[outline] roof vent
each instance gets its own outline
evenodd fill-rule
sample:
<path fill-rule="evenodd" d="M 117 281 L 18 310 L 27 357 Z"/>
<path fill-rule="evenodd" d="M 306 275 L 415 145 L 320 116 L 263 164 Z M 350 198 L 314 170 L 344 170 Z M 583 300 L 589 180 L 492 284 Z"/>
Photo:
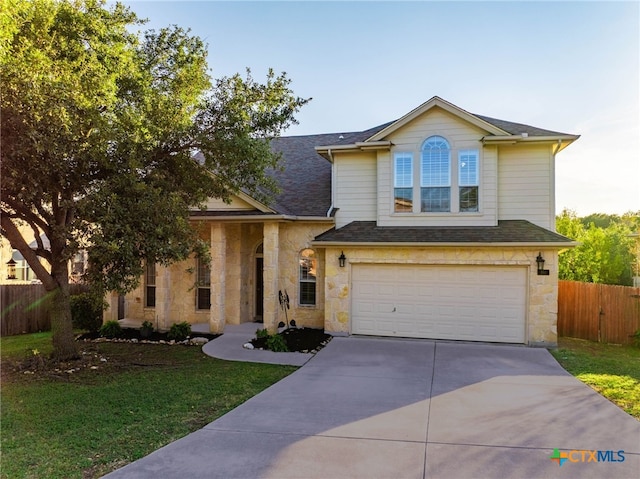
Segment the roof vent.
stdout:
<path fill-rule="evenodd" d="M 344 139 L 344 135 L 341 134 L 339 137 L 339 139 Z"/>

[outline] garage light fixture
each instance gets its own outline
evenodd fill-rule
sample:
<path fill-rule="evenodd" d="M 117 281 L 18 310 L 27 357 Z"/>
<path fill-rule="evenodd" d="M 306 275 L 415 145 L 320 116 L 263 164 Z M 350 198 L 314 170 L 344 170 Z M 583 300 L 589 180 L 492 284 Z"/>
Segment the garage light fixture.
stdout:
<path fill-rule="evenodd" d="M 343 250 L 338 258 L 340 267 L 344 267 L 346 262 L 346 255 L 345 257 Z"/>
<path fill-rule="evenodd" d="M 12 258 L 6 263 L 7 267 L 7 279 L 9 280 L 13 280 L 17 279 L 16 276 L 16 261 Z"/>
<path fill-rule="evenodd" d="M 537 257 L 536 256 L 537 270 L 537 274 L 540 275 L 549 275 L 549 270 L 544 268 L 545 259 L 542 256 L 540 251 Z"/>

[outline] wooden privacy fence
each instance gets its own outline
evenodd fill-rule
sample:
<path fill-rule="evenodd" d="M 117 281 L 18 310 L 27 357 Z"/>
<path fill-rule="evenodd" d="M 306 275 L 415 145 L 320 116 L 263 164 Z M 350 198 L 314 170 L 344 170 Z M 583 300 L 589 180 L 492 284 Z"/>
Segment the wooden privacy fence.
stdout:
<path fill-rule="evenodd" d="M 29 285 L 0 285 L 1 308 L 0 325 L 0 335 L 5 336 L 51 330 L 49 311 L 49 297 L 42 284 L 33 284 Z M 87 286 L 80 284 L 70 284 L 70 294 L 77 294 L 87 291 Z"/>
<path fill-rule="evenodd" d="M 572 337 L 607 343 L 628 344 L 633 342 L 632 335 L 640 329 L 640 288 L 568 281 L 559 281 L 558 300 L 558 336 L 563 337 Z"/>

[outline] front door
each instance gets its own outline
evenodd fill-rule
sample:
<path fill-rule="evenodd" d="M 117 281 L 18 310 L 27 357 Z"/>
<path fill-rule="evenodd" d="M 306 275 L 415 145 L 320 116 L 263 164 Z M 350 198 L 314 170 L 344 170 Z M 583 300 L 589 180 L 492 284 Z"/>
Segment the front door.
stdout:
<path fill-rule="evenodd" d="M 262 323 L 263 309 L 263 257 L 256 257 L 255 283 L 256 287 L 255 294 L 255 320 Z"/>

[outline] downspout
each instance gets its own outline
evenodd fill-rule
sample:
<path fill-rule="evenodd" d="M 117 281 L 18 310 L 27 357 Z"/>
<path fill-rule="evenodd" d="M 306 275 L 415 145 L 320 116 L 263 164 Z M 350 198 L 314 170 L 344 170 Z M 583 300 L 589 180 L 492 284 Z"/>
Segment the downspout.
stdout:
<path fill-rule="evenodd" d="M 335 166 L 334 159 L 332 154 L 331 149 L 328 149 L 327 154 L 329 157 L 331 164 L 331 204 L 326 214 L 327 217 L 331 217 L 334 208 L 335 200 L 334 196 L 335 194 L 335 187 L 334 189 L 335 181 Z"/>
<path fill-rule="evenodd" d="M 556 184 L 555 179 L 556 173 L 555 171 L 556 155 L 560 150 L 562 146 L 562 140 L 559 139 L 557 143 L 557 148 L 554 150 L 552 146 L 551 169 L 551 176 L 550 180 L 551 184 L 551 192 L 552 196 L 551 200 L 552 204 L 551 213 L 550 225 L 552 226 L 552 231 L 556 232 L 556 223 L 555 219 L 556 211 L 555 213 L 556 205 Z"/>

